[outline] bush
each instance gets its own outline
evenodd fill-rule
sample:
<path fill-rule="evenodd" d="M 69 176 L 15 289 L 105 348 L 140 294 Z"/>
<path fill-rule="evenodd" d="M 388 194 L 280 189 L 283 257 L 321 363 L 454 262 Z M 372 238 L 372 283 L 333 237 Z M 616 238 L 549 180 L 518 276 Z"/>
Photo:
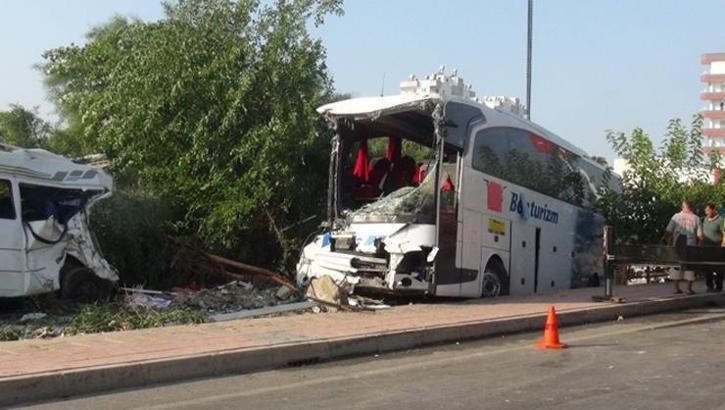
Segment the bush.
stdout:
<path fill-rule="evenodd" d="M 175 211 L 161 200 L 147 193 L 128 190 L 122 190 L 114 193 L 112 197 L 103 200 L 94 205 L 91 212 L 91 228 L 106 259 L 119 270 L 121 284 L 131 285 L 141 284 L 150 288 L 164 289 L 184 282 L 184 278 L 174 278 L 170 273 L 173 250 L 167 236 L 173 229 L 172 223 Z"/>
<path fill-rule="evenodd" d="M 90 31 L 84 44 L 55 48 L 44 53 L 45 63 L 41 65 L 50 94 L 68 125 L 68 137 L 83 152 L 104 153 L 114 164 L 114 175 L 119 186 L 142 187 L 154 196 L 123 193 L 104 206 L 120 215 L 100 212 L 98 235 L 109 258 L 129 281 L 164 284 L 163 268 L 170 255 L 158 236 L 169 232 L 196 237 L 207 250 L 266 267 L 289 263 L 294 252 L 292 237 L 281 229 L 320 211 L 328 174 L 326 156 L 319 156 L 319 149 L 329 152 L 328 138 L 320 136 L 319 117 L 315 109 L 333 90 L 325 62 L 325 50 L 320 40 L 310 36 L 308 22 L 319 24 L 327 13 L 341 13 L 340 0 L 312 0 L 265 2 L 249 0 L 181 0 L 165 3 L 165 16 L 155 23 L 119 17 Z M 176 209 L 166 209 L 156 202 L 158 197 Z"/>

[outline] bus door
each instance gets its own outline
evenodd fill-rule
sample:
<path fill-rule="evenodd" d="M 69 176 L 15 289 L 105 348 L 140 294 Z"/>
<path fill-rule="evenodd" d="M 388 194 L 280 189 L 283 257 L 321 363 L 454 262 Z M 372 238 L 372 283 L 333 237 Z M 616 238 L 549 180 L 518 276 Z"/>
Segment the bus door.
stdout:
<path fill-rule="evenodd" d="M 456 155 L 455 162 L 442 158 L 441 199 L 439 206 L 439 250 L 436 274 L 436 294 L 443 296 L 462 296 L 461 283 L 476 283 L 480 261 L 480 240 L 481 214 L 474 212 L 476 221 L 471 224 L 464 222 L 464 212 L 477 209 L 462 205 L 464 198 L 469 197 L 471 188 L 477 184 L 470 184 L 463 175 L 471 170 L 463 166 L 462 155 L 473 130 L 479 123 L 486 122 L 481 108 L 449 100 L 444 106 L 445 128 L 445 140 L 447 145 L 461 149 Z M 446 271 L 439 273 L 438 266 Z"/>
<path fill-rule="evenodd" d="M 522 219 L 520 219 L 512 222 L 511 247 L 510 293 L 513 295 L 526 295 L 536 293 L 538 284 L 537 282 L 539 255 L 536 247 L 540 247 L 541 237 L 541 229 Z"/>
<path fill-rule="evenodd" d="M 439 187 L 440 191 L 438 213 L 439 211 L 438 226 L 438 254 L 436 258 L 435 292 L 436 296 L 460 296 L 460 284 L 462 280 L 462 274 L 459 253 L 462 227 L 459 221 L 459 217 L 460 173 L 460 155 L 458 155 L 455 163 L 442 163 Z"/>
<path fill-rule="evenodd" d="M 538 286 L 537 290 L 539 293 L 556 289 L 567 289 L 571 287 L 572 258 L 574 231 L 567 234 L 562 234 L 563 229 L 546 226 L 543 235 L 539 252 L 539 271 Z"/>
<path fill-rule="evenodd" d="M 483 202 L 484 194 L 484 178 L 482 174 L 470 167 L 464 166 L 459 159 L 459 166 L 458 207 L 457 236 L 455 241 L 456 259 L 456 265 L 458 273 L 458 287 L 456 296 L 469 297 L 481 297 L 480 285 L 482 245 L 484 240 L 484 206 Z"/>

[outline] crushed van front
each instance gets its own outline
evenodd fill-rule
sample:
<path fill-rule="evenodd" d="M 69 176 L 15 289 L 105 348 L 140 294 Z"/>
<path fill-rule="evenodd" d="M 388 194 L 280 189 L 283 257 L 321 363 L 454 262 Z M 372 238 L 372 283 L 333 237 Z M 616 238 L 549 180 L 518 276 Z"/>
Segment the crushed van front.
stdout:
<path fill-rule="evenodd" d="M 112 177 L 102 169 L 94 167 L 39 149 L 23 149 L 0 144 L 0 178 L 13 182 L 9 205 L 15 209 L 13 219 L 5 221 L 3 234 L 9 246 L 0 256 L 0 262 L 8 269 L 0 279 L 0 297 L 16 297 L 51 292 L 61 288 L 61 270 L 71 257 L 74 263 L 87 267 L 100 279 L 115 283 L 119 279 L 117 271 L 103 257 L 88 226 L 89 210 L 96 202 L 111 195 L 112 189 Z"/>

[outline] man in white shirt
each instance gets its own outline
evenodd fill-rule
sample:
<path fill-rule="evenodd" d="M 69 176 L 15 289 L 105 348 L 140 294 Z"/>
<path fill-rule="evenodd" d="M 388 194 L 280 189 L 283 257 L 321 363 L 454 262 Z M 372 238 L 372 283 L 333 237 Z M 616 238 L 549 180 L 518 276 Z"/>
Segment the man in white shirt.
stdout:
<path fill-rule="evenodd" d="M 693 212 L 694 207 L 691 201 L 684 201 L 680 212 L 676 213 L 671 219 L 664 232 L 663 239 L 668 240 L 673 239 L 673 243 L 686 240 L 687 246 L 697 246 L 698 242 L 702 240 L 703 235 L 701 222 L 699 217 Z M 674 269 L 671 274 L 674 284 L 674 293 L 678 294 L 683 293 L 678 283 L 684 278 L 688 283 L 687 294 L 694 294 L 692 288 L 695 277 L 694 271 L 690 270 L 683 271 L 679 269 Z"/>

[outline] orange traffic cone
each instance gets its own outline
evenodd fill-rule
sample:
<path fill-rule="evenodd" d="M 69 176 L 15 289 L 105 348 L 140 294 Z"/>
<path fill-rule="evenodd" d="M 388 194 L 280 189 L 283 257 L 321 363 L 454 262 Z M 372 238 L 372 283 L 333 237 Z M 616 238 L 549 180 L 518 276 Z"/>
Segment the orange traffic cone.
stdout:
<path fill-rule="evenodd" d="M 547 317 L 544 330 L 544 338 L 542 341 L 538 342 L 536 346 L 540 348 L 555 349 L 567 348 L 567 345 L 560 342 L 559 338 L 558 329 L 558 325 L 554 306 L 551 306 L 548 311 Z"/>

